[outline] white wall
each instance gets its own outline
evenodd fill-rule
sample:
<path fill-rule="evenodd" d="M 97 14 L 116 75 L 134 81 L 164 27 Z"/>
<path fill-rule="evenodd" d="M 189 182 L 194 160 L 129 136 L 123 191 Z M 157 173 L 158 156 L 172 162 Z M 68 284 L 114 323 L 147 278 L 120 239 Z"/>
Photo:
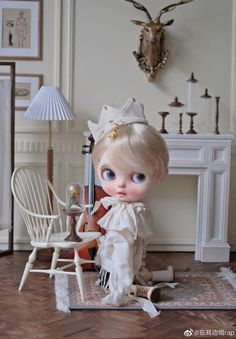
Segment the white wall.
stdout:
<path fill-rule="evenodd" d="M 166 14 L 163 20 L 175 18 L 174 24 L 167 27 L 166 44 L 171 52 L 165 68 L 158 73 L 156 81 L 152 83 L 147 81 L 144 73 L 140 71 L 131 52 L 137 48 L 140 28 L 131 23 L 131 19 L 145 20 L 145 15 L 126 1 L 108 0 L 52 0 L 44 2 L 43 33 L 43 61 L 16 61 L 17 73 L 39 73 L 44 75 L 44 83 L 60 86 L 79 118 L 77 122 L 63 123 L 54 126 L 53 142 L 55 151 L 55 187 L 64 199 L 64 186 L 71 180 L 83 181 L 83 158 L 80 152 L 87 120 L 97 121 L 101 107 L 106 103 L 120 107 L 130 95 L 143 102 L 147 118 L 154 127 L 160 128 L 159 111 L 169 110 L 168 104 L 177 95 L 182 102 L 186 103 L 186 82 L 193 70 L 198 81 L 201 93 L 207 87 L 212 97 L 220 95 L 220 132 L 236 132 L 236 119 L 235 106 L 236 102 L 235 81 L 235 27 L 236 9 L 235 0 L 195 0 L 191 3 L 177 7 L 174 11 Z M 156 189 L 153 194 L 159 207 L 154 215 L 159 232 L 157 248 L 172 249 L 191 249 L 195 241 L 196 178 L 177 179 L 172 177 Z M 16 165 L 29 162 L 39 166 L 46 166 L 47 124 L 27 121 L 23 118 L 23 112 L 16 112 Z M 236 231 L 234 226 L 236 222 L 235 204 L 236 200 L 236 146 L 233 150 L 229 222 L 229 242 L 236 246 Z M 16 214 L 15 225 L 15 238 L 16 248 L 23 246 L 26 241 L 26 235 L 20 215 Z M 151 15 L 155 16 L 161 8 L 173 2 L 166 0 L 143 0 L 142 2 L 150 11 Z M 181 179 L 182 194 L 173 200 L 173 192 L 179 191 Z M 184 129 L 188 128 L 188 119 L 184 118 Z M 171 128 L 171 117 L 167 121 L 167 128 Z M 176 215 L 179 222 L 176 226 Z M 181 207 L 182 213 L 178 215 Z"/>

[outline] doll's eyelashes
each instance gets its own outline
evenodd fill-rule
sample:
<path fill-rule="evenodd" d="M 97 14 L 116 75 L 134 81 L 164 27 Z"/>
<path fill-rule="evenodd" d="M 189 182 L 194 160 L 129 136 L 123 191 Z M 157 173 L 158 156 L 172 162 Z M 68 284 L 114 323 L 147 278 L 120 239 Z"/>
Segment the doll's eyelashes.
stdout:
<path fill-rule="evenodd" d="M 139 173 L 133 173 L 131 177 L 131 180 L 135 183 L 141 183 L 145 181 L 146 179 L 146 178 L 145 174 Z"/>
<path fill-rule="evenodd" d="M 111 181 L 115 179 L 116 177 L 115 173 L 113 173 L 115 172 L 109 169 L 103 169 L 102 172 L 102 178 L 105 180 Z"/>

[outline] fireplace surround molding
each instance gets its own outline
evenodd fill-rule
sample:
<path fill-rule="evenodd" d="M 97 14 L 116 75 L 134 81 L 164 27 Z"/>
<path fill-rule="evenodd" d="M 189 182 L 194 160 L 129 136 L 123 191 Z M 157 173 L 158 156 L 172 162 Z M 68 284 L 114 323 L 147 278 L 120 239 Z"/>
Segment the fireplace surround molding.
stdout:
<path fill-rule="evenodd" d="M 169 172 L 170 175 L 195 175 L 198 177 L 197 190 L 197 207 L 196 230 L 195 260 L 203 262 L 229 262 L 230 247 L 227 241 L 228 225 L 228 211 L 229 197 L 230 175 L 231 149 L 231 145 L 234 138 L 233 134 L 222 134 L 218 135 L 210 134 L 182 135 L 166 134 L 162 136 L 164 137 L 168 146 L 170 155 Z"/>

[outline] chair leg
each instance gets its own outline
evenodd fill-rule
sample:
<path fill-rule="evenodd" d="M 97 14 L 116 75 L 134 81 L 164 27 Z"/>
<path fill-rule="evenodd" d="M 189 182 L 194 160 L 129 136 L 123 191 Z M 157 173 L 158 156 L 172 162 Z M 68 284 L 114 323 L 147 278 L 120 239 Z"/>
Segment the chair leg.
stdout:
<path fill-rule="evenodd" d="M 37 248 L 34 248 L 28 259 L 28 261 L 25 266 L 25 267 L 21 280 L 19 288 L 19 291 L 21 291 L 26 280 L 30 271 L 31 270 L 36 259 Z"/>
<path fill-rule="evenodd" d="M 53 253 L 51 265 L 51 270 L 55 270 L 57 265 L 57 261 L 59 257 L 60 253 L 60 248 L 55 248 Z M 53 275 L 53 274 L 51 272 L 50 277 L 51 279 Z"/>
<path fill-rule="evenodd" d="M 84 303 L 84 298 L 83 281 L 82 268 L 80 264 L 80 260 L 77 248 L 74 248 L 74 257 L 75 269 L 78 283 L 81 296 L 82 303 L 83 301 Z"/>

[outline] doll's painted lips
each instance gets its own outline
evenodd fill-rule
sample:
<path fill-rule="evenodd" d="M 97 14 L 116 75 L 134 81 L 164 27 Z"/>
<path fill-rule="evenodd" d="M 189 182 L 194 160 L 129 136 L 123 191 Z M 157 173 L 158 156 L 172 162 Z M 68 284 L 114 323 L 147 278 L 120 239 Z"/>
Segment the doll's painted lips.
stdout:
<path fill-rule="evenodd" d="M 125 196 L 128 195 L 124 192 L 118 192 L 117 194 L 121 196 Z"/>

